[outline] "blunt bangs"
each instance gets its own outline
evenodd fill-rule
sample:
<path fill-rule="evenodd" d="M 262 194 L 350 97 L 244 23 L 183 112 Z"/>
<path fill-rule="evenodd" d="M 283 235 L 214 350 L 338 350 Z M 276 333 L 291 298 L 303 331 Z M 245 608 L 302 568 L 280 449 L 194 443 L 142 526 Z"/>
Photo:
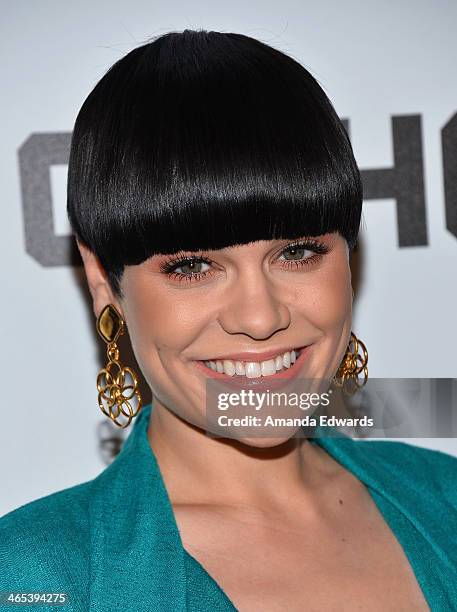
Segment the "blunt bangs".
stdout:
<path fill-rule="evenodd" d="M 292 239 L 338 231 L 353 249 L 357 241 L 362 205 L 362 184 L 347 133 L 322 88 L 304 67 L 287 55 L 255 39 L 240 34 L 187 30 L 165 34 L 134 50 L 113 65 L 87 97 L 77 117 L 73 133 L 68 173 L 68 215 L 75 236 L 97 255 L 116 294 L 121 296 L 120 283 L 124 266 L 140 264 L 153 255 L 224 248 L 257 240 Z"/>

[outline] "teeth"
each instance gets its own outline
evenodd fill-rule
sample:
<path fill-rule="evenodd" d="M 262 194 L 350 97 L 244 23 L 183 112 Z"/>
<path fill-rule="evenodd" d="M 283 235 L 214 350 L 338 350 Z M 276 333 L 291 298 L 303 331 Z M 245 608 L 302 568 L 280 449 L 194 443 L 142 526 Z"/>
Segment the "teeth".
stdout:
<path fill-rule="evenodd" d="M 239 361 L 236 361 L 235 364 L 235 371 L 237 375 L 245 375 L 245 367 L 243 363 Z"/>
<path fill-rule="evenodd" d="M 214 371 L 225 374 L 229 376 L 245 376 L 249 378 L 267 377 L 273 375 L 278 371 L 289 368 L 293 365 L 300 354 L 300 351 L 292 350 L 276 357 L 262 362 L 248 362 L 227 360 L 219 361 L 204 361 L 205 365 Z"/>
<path fill-rule="evenodd" d="M 269 360 L 267 361 L 261 362 L 261 375 L 265 377 L 266 376 L 270 376 L 276 373 L 276 371 L 275 360 Z"/>
<path fill-rule="evenodd" d="M 245 365 L 245 374 L 247 378 L 257 378 L 261 376 L 261 364 L 257 362 L 247 362 Z"/>
<path fill-rule="evenodd" d="M 235 375 L 235 371 L 236 369 L 235 365 L 232 361 L 228 360 L 224 360 L 223 363 L 223 372 L 228 375 L 231 376 Z"/>

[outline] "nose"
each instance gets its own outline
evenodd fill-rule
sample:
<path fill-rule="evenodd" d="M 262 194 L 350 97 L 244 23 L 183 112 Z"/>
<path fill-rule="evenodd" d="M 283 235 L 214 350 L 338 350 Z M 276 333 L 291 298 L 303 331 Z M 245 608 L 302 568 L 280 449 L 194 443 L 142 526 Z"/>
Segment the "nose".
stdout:
<path fill-rule="evenodd" d="M 277 331 L 287 329 L 291 320 L 290 311 L 285 300 L 285 288 L 275 285 L 273 281 L 258 271 L 251 270 L 245 274 L 238 277 L 236 282 L 228 291 L 229 295 L 224 299 L 218 319 L 221 326 L 229 334 L 244 334 L 256 340 L 262 340 L 267 339 Z"/>

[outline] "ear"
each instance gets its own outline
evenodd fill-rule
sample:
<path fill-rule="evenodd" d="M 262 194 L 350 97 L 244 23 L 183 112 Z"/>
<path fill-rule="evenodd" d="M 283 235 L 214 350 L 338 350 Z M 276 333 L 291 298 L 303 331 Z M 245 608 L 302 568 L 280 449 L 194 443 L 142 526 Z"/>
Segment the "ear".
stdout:
<path fill-rule="evenodd" d="M 82 258 L 89 289 L 93 300 L 93 309 L 96 319 L 107 304 L 113 304 L 124 318 L 124 314 L 122 308 L 117 298 L 115 297 L 110 285 L 105 271 L 96 255 L 86 246 L 77 240 L 76 240 L 78 248 Z"/>

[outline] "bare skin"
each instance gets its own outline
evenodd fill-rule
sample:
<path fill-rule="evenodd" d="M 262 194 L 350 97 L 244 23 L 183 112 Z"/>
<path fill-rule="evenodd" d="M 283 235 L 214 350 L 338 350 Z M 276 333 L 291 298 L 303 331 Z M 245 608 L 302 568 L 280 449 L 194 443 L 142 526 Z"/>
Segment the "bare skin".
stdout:
<path fill-rule="evenodd" d="M 239 505 L 176 503 L 173 507 L 185 549 L 207 570 L 239 610 L 248 612 L 265 610 L 269 612 L 313 610 L 345 611 L 364 610 L 386 612 L 429 610 L 416 579 L 401 547 L 379 512 L 365 488 L 355 477 L 339 466 L 332 475 L 325 469 L 327 480 L 324 486 L 318 484 L 312 500 L 283 499 L 283 507 L 275 510 Z M 321 458 L 322 464 L 327 464 L 327 458 Z"/>
<path fill-rule="evenodd" d="M 84 246 L 79 244 L 97 317 L 106 304 L 113 303 L 124 317 L 139 366 L 154 395 L 154 407 L 148 432 L 150 443 L 159 464 L 186 550 L 206 568 L 239 610 L 271 612 L 278 610 L 376 610 L 415 611 L 429 609 L 401 546 L 381 516 L 364 485 L 323 450 L 306 440 L 289 437 L 220 439 L 205 434 L 205 373 L 194 362 L 241 351 L 263 352 L 274 348 L 313 345 L 300 377 L 331 378 L 340 364 L 350 338 L 352 309 L 351 280 L 347 244 L 337 232 L 316 238 L 328 247 L 328 253 L 311 260 L 312 251 L 286 251 L 292 240 L 261 241 L 205 253 L 211 264 L 201 263 L 197 267 L 181 266 L 177 271 L 187 277 L 184 281 L 163 272 L 161 266 L 171 256 L 157 255 L 137 266 L 126 266 L 121 285 L 125 297 L 115 298 L 98 261 Z M 288 266 L 291 254 L 309 262 L 301 266 Z"/>

